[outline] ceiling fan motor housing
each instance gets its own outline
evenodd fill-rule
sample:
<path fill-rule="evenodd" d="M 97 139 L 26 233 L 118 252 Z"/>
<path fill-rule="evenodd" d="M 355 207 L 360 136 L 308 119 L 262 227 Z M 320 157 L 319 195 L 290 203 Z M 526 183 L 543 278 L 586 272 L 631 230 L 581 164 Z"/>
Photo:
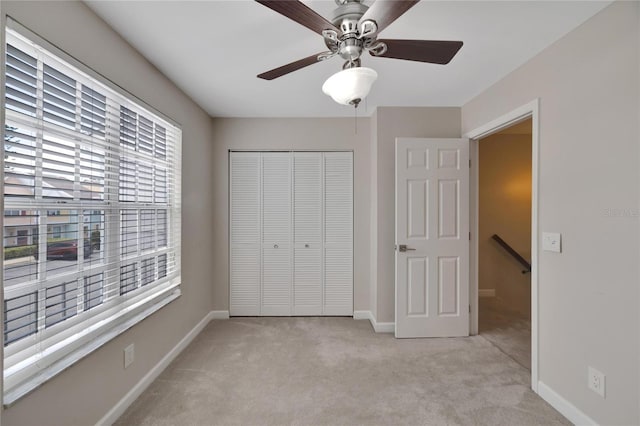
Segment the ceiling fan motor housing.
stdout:
<path fill-rule="evenodd" d="M 369 7 L 358 1 L 351 1 L 353 2 L 348 2 L 334 9 L 331 21 L 335 26 L 341 30 L 343 34 L 357 33 L 358 29 L 358 25 L 357 24 L 360 19 L 368 9 Z"/>
<path fill-rule="evenodd" d="M 353 66 L 358 62 L 364 48 L 365 41 L 360 37 L 358 23 L 360 19 L 369 8 L 359 0 L 336 0 L 338 7 L 333 11 L 332 22 L 342 33 L 337 43 L 334 41 L 325 39 L 327 46 L 344 59 L 347 63 L 349 67 Z"/>

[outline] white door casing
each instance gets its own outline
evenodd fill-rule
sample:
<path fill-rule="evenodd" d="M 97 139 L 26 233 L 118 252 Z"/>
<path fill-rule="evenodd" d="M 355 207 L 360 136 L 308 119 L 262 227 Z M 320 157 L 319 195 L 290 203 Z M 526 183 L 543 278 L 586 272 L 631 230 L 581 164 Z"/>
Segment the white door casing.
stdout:
<path fill-rule="evenodd" d="M 469 336 L 469 144 L 467 139 L 435 139 L 397 138 L 396 143 L 396 303 L 395 334 L 397 338 Z M 409 251 L 401 251 L 400 246 L 406 246 Z"/>

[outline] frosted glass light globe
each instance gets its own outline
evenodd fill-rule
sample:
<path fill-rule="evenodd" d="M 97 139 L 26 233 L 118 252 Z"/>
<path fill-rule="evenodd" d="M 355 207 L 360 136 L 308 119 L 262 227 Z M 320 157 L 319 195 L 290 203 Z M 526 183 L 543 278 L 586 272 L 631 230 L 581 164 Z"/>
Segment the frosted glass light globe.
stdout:
<path fill-rule="evenodd" d="M 323 92 L 331 97 L 335 102 L 345 105 L 356 105 L 368 95 L 373 83 L 377 78 L 377 72 L 372 69 L 364 67 L 356 67 L 345 69 L 333 75 L 326 80 L 322 87 Z"/>

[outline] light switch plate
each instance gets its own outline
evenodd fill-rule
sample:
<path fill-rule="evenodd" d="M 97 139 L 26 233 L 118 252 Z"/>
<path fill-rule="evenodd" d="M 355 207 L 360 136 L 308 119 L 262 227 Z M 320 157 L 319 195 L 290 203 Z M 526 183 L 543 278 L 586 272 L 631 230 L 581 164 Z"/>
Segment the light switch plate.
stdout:
<path fill-rule="evenodd" d="M 560 253 L 561 251 L 561 234 L 557 233 L 543 232 L 542 237 L 542 247 L 543 251 L 555 252 Z"/>

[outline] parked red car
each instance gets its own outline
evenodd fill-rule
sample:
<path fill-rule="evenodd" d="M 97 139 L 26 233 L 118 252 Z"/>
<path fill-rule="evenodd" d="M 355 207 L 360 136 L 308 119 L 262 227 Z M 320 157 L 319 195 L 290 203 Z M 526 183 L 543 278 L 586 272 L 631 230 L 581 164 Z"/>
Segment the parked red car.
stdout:
<path fill-rule="evenodd" d="M 77 260 L 77 240 L 67 240 L 65 241 L 51 242 L 47 244 L 47 260 L 54 260 L 58 259 L 69 260 Z M 85 240 L 84 247 L 84 258 L 86 259 L 92 254 L 92 249 L 89 240 Z M 33 256 L 38 260 L 38 252 Z"/>

